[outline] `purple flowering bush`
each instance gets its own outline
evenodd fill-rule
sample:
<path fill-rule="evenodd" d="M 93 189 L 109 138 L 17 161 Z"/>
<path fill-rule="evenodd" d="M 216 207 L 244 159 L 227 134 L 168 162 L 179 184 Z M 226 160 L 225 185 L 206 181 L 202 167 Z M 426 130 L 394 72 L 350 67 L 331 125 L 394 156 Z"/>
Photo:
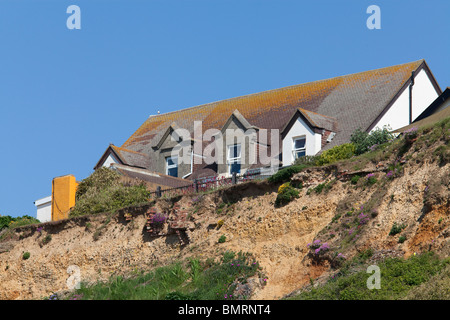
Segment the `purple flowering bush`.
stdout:
<path fill-rule="evenodd" d="M 406 140 L 412 140 L 417 137 L 418 129 L 419 128 L 414 127 L 405 131 L 403 134 Z"/>
<path fill-rule="evenodd" d="M 312 243 L 308 243 L 307 246 L 311 251 L 312 252 L 314 252 L 314 255 L 321 255 L 329 251 L 330 249 L 328 243 L 322 243 L 321 240 L 317 239 Z"/>
<path fill-rule="evenodd" d="M 376 183 L 377 181 L 377 180 L 374 173 L 371 173 L 366 176 L 366 181 L 368 185 L 372 185 Z"/>
<path fill-rule="evenodd" d="M 151 222 L 152 224 L 155 228 L 162 227 L 165 222 L 167 221 L 168 217 L 168 216 L 162 213 L 156 213 L 152 218 Z"/>

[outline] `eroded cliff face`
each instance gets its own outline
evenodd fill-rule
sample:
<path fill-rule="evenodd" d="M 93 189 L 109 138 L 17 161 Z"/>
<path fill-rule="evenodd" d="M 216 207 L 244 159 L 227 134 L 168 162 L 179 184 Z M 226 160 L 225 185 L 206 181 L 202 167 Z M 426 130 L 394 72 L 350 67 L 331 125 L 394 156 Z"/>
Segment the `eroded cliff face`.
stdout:
<path fill-rule="evenodd" d="M 265 181 L 246 183 L 200 196 L 196 195 L 185 196 L 122 210 L 117 213 L 87 216 L 16 229 L 3 237 L 0 247 L 0 299 L 40 299 L 55 292 L 67 290 L 68 267 L 74 265 L 79 268 L 81 279 L 89 282 L 108 279 L 113 274 L 131 275 L 137 271 L 149 269 L 192 256 L 208 258 L 218 257 L 223 250 L 250 252 L 256 257 L 268 278 L 267 286 L 254 288 L 252 299 L 278 299 L 319 277 L 324 277 L 330 270 L 331 261 L 325 259 L 321 262 L 314 261 L 308 244 L 317 239 L 327 243 L 334 252 L 341 252 L 348 258 L 368 247 L 379 253 L 387 252 L 407 257 L 415 252 L 433 250 L 445 256 L 449 255 L 450 226 L 449 207 L 449 194 L 450 164 L 442 165 L 430 160 L 419 163 L 406 163 L 400 176 L 386 179 L 386 167 L 372 165 L 353 173 L 348 167 L 332 167 L 307 170 L 292 178 L 303 182 L 298 198 L 282 207 L 274 206 L 278 187 Z M 153 211 L 169 214 L 169 221 L 156 233 L 147 232 L 147 216 Z M 394 223 L 405 226 L 401 233 L 407 239 L 401 244 L 398 236 L 389 235 Z M 363 183 L 367 173 L 373 173 L 378 182 L 372 185 Z M 357 237 L 349 237 L 351 223 L 359 227 Z M 350 178 L 358 173 L 362 176 L 358 184 L 352 184 Z M 323 182 L 329 186 L 317 193 L 314 188 Z M 359 211 L 369 218 L 357 224 Z M 227 236 L 225 243 L 217 243 L 221 235 Z M 23 260 L 23 252 L 30 252 L 30 259 Z M 361 206 L 370 206 L 371 212 L 362 211 Z M 43 243 L 47 235 L 51 235 L 51 241 Z"/>

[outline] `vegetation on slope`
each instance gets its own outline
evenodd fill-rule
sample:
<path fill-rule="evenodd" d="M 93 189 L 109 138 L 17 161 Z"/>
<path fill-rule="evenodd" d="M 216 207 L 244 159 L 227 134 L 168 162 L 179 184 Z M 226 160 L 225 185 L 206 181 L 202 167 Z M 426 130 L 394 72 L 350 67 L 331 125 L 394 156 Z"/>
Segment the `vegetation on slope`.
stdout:
<path fill-rule="evenodd" d="M 33 224 L 40 223 L 40 221 L 33 217 L 26 215 L 18 217 L 4 216 L 0 216 L 0 232 L 4 229 L 11 228 L 28 225 Z"/>
<path fill-rule="evenodd" d="M 246 299 L 252 290 L 244 290 L 248 278 L 257 275 L 260 271 L 259 264 L 248 254 L 226 251 L 220 261 L 192 259 L 157 268 L 151 272 L 139 274 L 129 278 L 120 276 L 112 277 L 107 283 L 97 283 L 92 285 L 82 284 L 80 288 L 65 298 L 71 300 L 142 300 L 225 300 Z M 46 299 L 56 299 L 56 295 Z"/>
<path fill-rule="evenodd" d="M 70 213 L 70 217 L 107 212 L 111 212 L 129 206 L 144 203 L 148 201 L 150 193 L 143 182 L 131 180 L 125 180 L 121 178 L 120 174 L 113 170 L 104 167 L 97 170 L 91 175 L 82 181 L 78 186 L 76 194 L 76 204 Z"/>
<path fill-rule="evenodd" d="M 434 298 L 439 299 L 444 299 L 448 294 L 448 279 L 445 279 L 445 274 L 449 273 L 450 258 L 440 260 L 432 251 L 415 256 L 411 256 L 408 260 L 397 258 L 388 258 L 376 264 L 380 269 L 380 285 L 379 289 L 374 288 L 370 290 L 367 284 L 369 278 L 372 274 L 367 272 L 370 263 L 371 251 L 366 251 L 347 262 L 333 275 L 322 285 L 309 288 L 298 294 L 291 297 L 289 299 L 302 300 L 395 300 L 405 298 L 423 297 L 428 299 L 430 292 L 424 287 L 417 288 L 422 284 L 439 283 L 447 282 L 447 290 L 441 288 L 439 295 L 435 291 Z M 441 274 L 438 273 L 443 270 L 446 270 Z"/>

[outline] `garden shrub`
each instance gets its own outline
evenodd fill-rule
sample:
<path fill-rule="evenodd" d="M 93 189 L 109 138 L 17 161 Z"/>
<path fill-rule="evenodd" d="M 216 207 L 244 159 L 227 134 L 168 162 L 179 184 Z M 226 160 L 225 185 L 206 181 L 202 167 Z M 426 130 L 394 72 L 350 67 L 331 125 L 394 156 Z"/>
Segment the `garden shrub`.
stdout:
<path fill-rule="evenodd" d="M 365 132 L 360 129 L 355 130 L 351 136 L 351 141 L 355 146 L 355 151 L 356 155 L 359 155 L 369 151 L 374 150 L 374 146 L 380 145 L 390 141 L 394 138 L 394 135 L 390 132 L 388 127 L 384 127 L 383 129 L 378 128 L 370 133 Z"/>
<path fill-rule="evenodd" d="M 335 162 L 339 160 L 342 160 L 350 158 L 355 155 L 355 148 L 356 150 L 355 144 L 351 143 L 344 143 L 346 144 L 339 145 L 332 148 L 323 152 L 320 156 L 317 162 L 318 165 L 322 165 L 329 164 Z"/>

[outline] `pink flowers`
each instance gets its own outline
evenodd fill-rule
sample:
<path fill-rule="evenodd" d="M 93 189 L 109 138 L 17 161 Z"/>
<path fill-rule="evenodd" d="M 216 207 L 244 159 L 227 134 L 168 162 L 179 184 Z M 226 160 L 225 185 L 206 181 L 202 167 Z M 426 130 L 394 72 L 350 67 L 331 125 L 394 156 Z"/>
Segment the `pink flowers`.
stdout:
<path fill-rule="evenodd" d="M 317 239 L 312 244 L 310 243 L 307 244 L 307 247 L 310 249 L 314 250 L 314 253 L 317 255 L 326 252 L 330 249 L 328 243 L 321 243 L 321 240 Z"/>
<path fill-rule="evenodd" d="M 342 253 L 338 253 L 337 258 L 341 259 L 345 259 L 346 258 Z"/>

